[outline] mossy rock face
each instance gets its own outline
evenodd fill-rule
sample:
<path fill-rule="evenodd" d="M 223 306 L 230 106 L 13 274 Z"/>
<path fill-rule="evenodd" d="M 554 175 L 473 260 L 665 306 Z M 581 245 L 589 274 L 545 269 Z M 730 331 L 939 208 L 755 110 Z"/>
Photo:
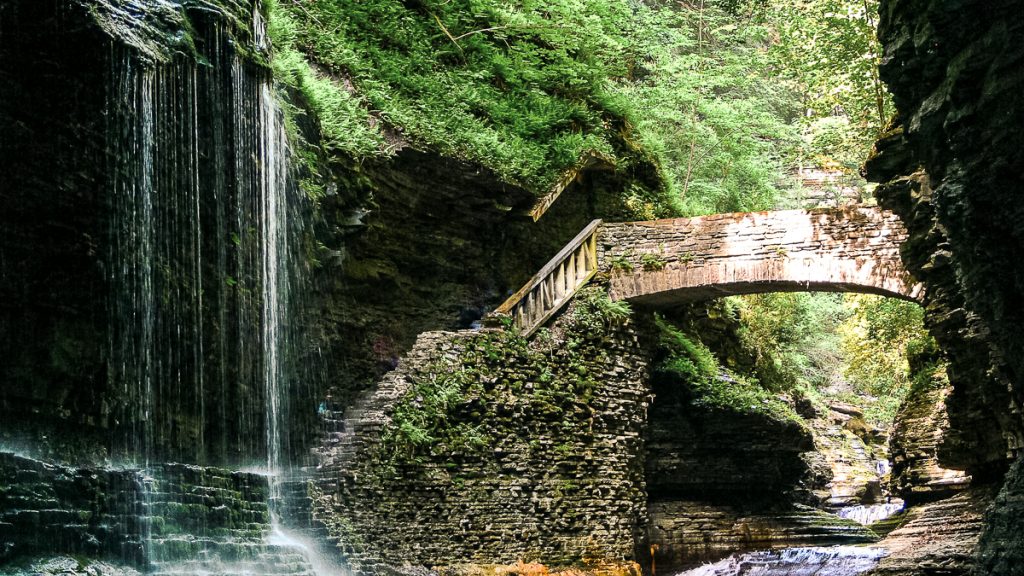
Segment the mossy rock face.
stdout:
<path fill-rule="evenodd" d="M 148 2 L 141 0 L 64 0 L 70 4 L 75 4 L 84 8 L 94 22 L 103 32 L 116 41 L 132 47 L 145 59 L 151 62 L 166 62 L 179 55 L 202 59 L 197 43 L 202 41 L 201 35 L 197 38 L 196 27 L 215 23 L 236 39 L 237 45 L 251 56 L 258 54 L 254 41 L 252 22 L 256 0 L 173 0 L 161 2 Z"/>
<path fill-rule="evenodd" d="M 308 569 L 292 548 L 268 545 L 266 539 L 271 532 L 267 476 L 191 465 L 167 464 L 145 470 L 101 468 L 70 468 L 0 452 L 0 562 L 0 574 L 48 574 L 58 566 L 72 574 L 122 574 L 135 574 L 128 566 L 147 571 L 160 571 L 160 566 L 179 566 L 191 562 L 197 571 L 224 569 L 224 564 L 258 561 L 269 564 L 295 563 L 296 574 Z M 64 558 L 48 559 L 49 554 L 68 554 L 81 561 L 81 566 L 68 566 Z M 295 515 L 308 512 L 301 503 L 294 503 L 282 513 Z"/>
<path fill-rule="evenodd" d="M 869 526 L 870 530 L 877 534 L 882 538 L 886 537 L 888 534 L 901 527 L 906 523 L 909 517 L 907 512 L 902 512 L 893 515 L 887 518 L 874 523 Z"/>

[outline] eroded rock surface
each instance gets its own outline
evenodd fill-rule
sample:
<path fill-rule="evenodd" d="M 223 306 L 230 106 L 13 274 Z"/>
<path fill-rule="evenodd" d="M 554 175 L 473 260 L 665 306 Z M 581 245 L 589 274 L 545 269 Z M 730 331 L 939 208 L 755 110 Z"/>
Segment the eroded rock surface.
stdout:
<path fill-rule="evenodd" d="M 889 551 L 889 555 L 880 562 L 878 567 L 867 576 L 919 576 L 941 574 L 950 576 L 971 574 L 975 566 L 974 556 L 982 529 L 985 510 L 992 503 L 993 493 L 991 487 L 980 487 L 967 490 L 951 498 L 928 504 L 910 510 L 904 523 L 876 545 Z"/>
<path fill-rule="evenodd" d="M 968 486 L 971 478 L 962 471 L 945 468 L 940 465 L 937 457 L 938 449 L 949 426 L 946 410 L 946 400 L 951 390 L 943 369 L 935 369 L 926 385 L 914 385 L 897 414 L 890 443 L 893 465 L 891 484 L 894 492 L 910 505 L 949 497 Z"/>
<path fill-rule="evenodd" d="M 879 503 L 885 500 L 883 485 L 886 477 L 888 457 L 884 436 L 873 437 L 863 419 L 863 413 L 851 406 L 835 405 L 810 422 L 815 434 L 815 444 L 832 473 L 832 479 L 828 486 L 827 502 L 830 507 L 837 508 Z"/>

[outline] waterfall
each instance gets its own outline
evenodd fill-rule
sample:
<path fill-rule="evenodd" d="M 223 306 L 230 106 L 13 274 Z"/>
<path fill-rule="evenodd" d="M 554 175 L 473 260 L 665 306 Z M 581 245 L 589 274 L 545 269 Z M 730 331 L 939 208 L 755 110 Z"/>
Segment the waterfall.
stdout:
<path fill-rule="evenodd" d="M 281 526 L 285 481 L 304 486 L 289 474 L 293 466 L 290 399 L 294 382 L 310 386 L 301 355 L 309 348 L 301 335 L 301 294 L 307 274 L 302 252 L 309 208 L 293 174 L 285 122 L 269 72 L 240 56 L 223 24 L 211 20 L 200 29 L 204 53 L 201 61 L 180 55 L 164 61 L 146 60 L 132 47 L 112 41 L 107 84 L 107 128 L 110 207 L 108 249 L 109 313 L 108 386 L 122 440 L 112 448 L 150 475 L 144 497 L 155 525 L 160 526 L 159 511 L 178 503 L 159 486 L 168 485 L 159 476 L 163 461 L 259 468 L 266 483 L 266 531 L 260 536 L 231 536 L 231 542 L 206 534 L 204 527 L 146 537 L 150 562 L 159 562 L 161 573 L 187 573 L 231 564 L 221 551 L 251 550 L 265 563 L 277 565 L 267 558 L 302 557 L 293 570 L 273 573 L 312 573 L 314 547 Z M 253 33 L 259 44 L 266 36 L 258 10 L 254 12 Z M 315 404 L 311 397 L 306 411 L 313 415 Z"/>
<path fill-rule="evenodd" d="M 305 209 L 290 173 L 286 133 L 267 73 L 242 61 L 239 55 L 218 47 L 207 67 L 184 58 L 156 65 L 139 61 L 130 48 L 112 47 L 108 92 L 108 134 L 110 145 L 111 206 L 109 250 L 110 324 L 108 377 L 112 397 L 121 403 L 116 415 L 126 441 L 119 448 L 134 462 L 169 460 L 245 465 L 263 461 L 271 468 L 281 467 L 286 438 L 281 423 L 287 416 L 287 377 L 296 365 L 287 317 L 292 306 L 290 285 L 298 282 L 302 264 L 289 256 L 301 242 L 302 225 L 290 226 L 291 215 Z M 218 27 L 208 34 L 209 46 L 223 47 L 227 40 Z"/>
<path fill-rule="evenodd" d="M 866 505 L 860 505 L 841 508 L 835 512 L 839 517 L 852 520 L 860 524 L 867 526 L 888 518 L 902 511 L 904 507 L 903 502 L 893 502 L 889 503 Z"/>
<path fill-rule="evenodd" d="M 285 400 L 282 387 L 286 384 L 286 375 L 282 371 L 281 353 L 286 344 L 286 334 L 282 327 L 282 320 L 287 312 L 284 308 L 288 298 L 288 284 L 281 281 L 280 271 L 288 269 L 289 254 L 285 242 L 288 227 L 287 212 L 283 207 L 287 185 L 287 142 L 270 86 L 264 83 L 260 88 L 260 111 L 263 134 L 261 141 L 259 163 L 263 169 L 261 178 L 262 224 L 263 345 L 264 361 L 263 379 L 266 390 L 266 428 L 268 469 L 273 475 L 283 472 L 281 426 L 282 408 Z"/>
<path fill-rule="evenodd" d="M 151 421 L 153 386 L 155 311 L 153 271 L 153 134 L 153 74 L 136 70 L 127 51 L 113 49 L 108 95 L 108 107 L 112 112 L 138 111 L 134 122 L 109 121 L 108 136 L 115 147 L 108 173 L 113 175 L 109 279 L 111 285 L 109 342 L 110 358 L 108 376 L 114 392 L 122 395 L 127 411 L 120 414 L 127 426 L 126 449 L 136 457 L 143 457 L 151 452 L 148 441 L 152 436 Z"/>

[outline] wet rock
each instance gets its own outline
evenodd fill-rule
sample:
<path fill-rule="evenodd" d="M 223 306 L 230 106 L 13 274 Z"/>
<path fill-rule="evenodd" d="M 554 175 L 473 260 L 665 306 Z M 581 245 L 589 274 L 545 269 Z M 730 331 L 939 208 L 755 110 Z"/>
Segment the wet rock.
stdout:
<path fill-rule="evenodd" d="M 1020 0 L 942 2 L 927 0 L 883 1 L 880 6 L 879 38 L 885 49 L 879 73 L 890 89 L 900 115 L 865 167 L 870 178 L 884 183 L 875 190 L 880 204 L 899 213 L 910 234 L 900 253 L 909 270 L 927 285 L 925 322 L 950 359 L 949 375 L 954 388 L 947 405 L 951 427 L 938 454 L 943 465 L 966 470 L 977 478 L 996 479 L 1006 470 L 1008 461 L 1024 444 L 1024 422 L 1020 417 L 1024 368 L 1024 338 L 1019 337 L 1024 311 L 1018 304 L 1024 296 L 1019 256 L 1023 250 L 1021 230 L 1023 205 L 1015 191 L 1019 190 L 1024 151 L 1021 133 L 1005 127 L 1024 124 L 1024 108 L 1019 97 L 1024 81 L 1019 71 L 1024 52 L 1019 41 L 1024 23 L 1002 17 L 1024 9 Z"/>
<path fill-rule="evenodd" d="M 0 567 L 0 575 L 5 576 L 121 576 L 140 576 L 140 572 L 131 567 L 81 558 L 61 557 L 36 561 L 22 567 Z"/>
<path fill-rule="evenodd" d="M 860 505 L 882 503 L 885 499 L 883 485 L 887 480 L 888 454 L 885 443 L 871 441 L 876 439 L 860 416 L 850 415 L 861 412 L 853 406 L 842 405 L 840 411 L 833 408 L 820 418 L 810 421 L 816 448 L 831 471 L 831 476 L 828 486 L 827 505 L 834 509 Z"/>
<path fill-rule="evenodd" d="M 880 562 L 878 567 L 865 576 L 920 576 L 939 574 L 952 576 L 974 574 L 974 554 L 983 525 L 983 513 L 993 500 L 994 492 L 991 486 L 983 487 L 973 487 L 951 498 L 923 505 L 909 511 L 902 525 L 875 545 L 890 552 L 888 556 Z"/>
<path fill-rule="evenodd" d="M 875 566 L 885 553 L 882 549 L 871 547 L 836 546 L 838 547 L 795 548 L 739 554 L 718 562 L 683 572 L 676 576 L 741 576 L 745 575 L 770 576 L 856 576 Z"/>
<path fill-rule="evenodd" d="M 135 574 L 134 570 L 122 571 L 123 566 L 157 574 L 235 573 L 307 575 L 310 565 L 294 542 L 274 541 L 270 516 L 269 476 L 182 464 L 162 464 L 146 470 L 99 468 L 69 468 L 0 452 L 0 562 L 21 558 L 45 558 L 58 552 L 98 560 L 71 565 L 66 557 L 40 561 L 39 568 L 24 568 L 31 573 L 89 574 L 93 576 Z M 301 515 L 294 505 L 280 508 L 292 520 Z"/>
<path fill-rule="evenodd" d="M 671 571 L 702 561 L 716 560 L 737 551 L 813 545 L 870 543 L 879 540 L 875 533 L 860 524 L 811 507 L 781 504 L 775 506 L 741 505 L 676 500 L 672 501 L 654 501 L 649 504 L 648 542 L 656 546 L 655 561 L 659 569 Z"/>
<path fill-rule="evenodd" d="M 951 387 L 942 369 L 931 368 L 932 373 L 929 380 L 913 387 L 901 406 L 894 422 L 892 439 L 890 444 L 893 470 L 891 476 L 892 491 L 910 505 L 949 497 L 970 485 L 970 477 L 963 472 L 942 467 L 938 460 L 938 449 L 949 427 L 946 411 L 946 400 L 951 391 Z"/>
<path fill-rule="evenodd" d="M 1024 458 L 1017 461 L 1007 476 L 1004 485 L 996 497 L 987 513 L 985 528 L 979 544 L 978 561 L 979 574 L 1001 574 L 1017 576 L 1024 574 L 1024 534 L 1020 529 L 1020 522 L 1024 515 Z"/>

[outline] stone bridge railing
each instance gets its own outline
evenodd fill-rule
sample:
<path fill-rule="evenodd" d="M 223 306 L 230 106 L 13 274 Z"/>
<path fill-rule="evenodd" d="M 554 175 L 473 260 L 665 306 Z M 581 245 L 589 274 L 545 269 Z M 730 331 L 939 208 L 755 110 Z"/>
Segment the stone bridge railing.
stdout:
<path fill-rule="evenodd" d="M 917 301 L 923 297 L 923 287 L 905 270 L 898 251 L 907 233 L 896 215 L 873 206 L 833 209 L 799 210 L 722 214 L 699 217 L 622 223 L 592 222 L 521 289 L 495 311 L 512 317 L 514 323 L 527 337 L 550 318 L 598 271 L 607 274 L 612 299 L 661 306 L 731 295 L 786 291 L 818 291 L 870 293 Z"/>

